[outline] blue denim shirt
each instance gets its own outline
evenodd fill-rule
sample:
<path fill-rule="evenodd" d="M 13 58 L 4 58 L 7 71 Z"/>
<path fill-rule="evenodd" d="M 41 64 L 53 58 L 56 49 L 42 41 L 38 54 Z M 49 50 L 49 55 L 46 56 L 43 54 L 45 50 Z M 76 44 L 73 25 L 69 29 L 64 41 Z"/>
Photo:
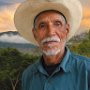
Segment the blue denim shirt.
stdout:
<path fill-rule="evenodd" d="M 60 64 L 52 74 L 52 75 L 49 76 L 43 67 L 40 61 L 40 60 L 35 63 L 36 64 L 31 65 L 23 72 L 22 79 L 22 90 L 90 90 L 90 59 L 79 55 L 76 55 L 73 53 L 69 51 L 71 50 L 67 49 L 66 55 L 64 57 L 61 63 Z"/>

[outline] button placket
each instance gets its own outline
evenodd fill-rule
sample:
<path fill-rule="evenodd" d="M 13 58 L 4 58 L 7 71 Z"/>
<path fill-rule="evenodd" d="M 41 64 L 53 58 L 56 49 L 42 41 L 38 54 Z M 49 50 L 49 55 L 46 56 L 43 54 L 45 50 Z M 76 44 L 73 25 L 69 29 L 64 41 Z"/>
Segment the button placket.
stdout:
<path fill-rule="evenodd" d="M 52 90 L 51 79 L 53 76 L 51 76 L 53 75 L 49 76 L 45 83 L 44 88 L 44 90 Z"/>

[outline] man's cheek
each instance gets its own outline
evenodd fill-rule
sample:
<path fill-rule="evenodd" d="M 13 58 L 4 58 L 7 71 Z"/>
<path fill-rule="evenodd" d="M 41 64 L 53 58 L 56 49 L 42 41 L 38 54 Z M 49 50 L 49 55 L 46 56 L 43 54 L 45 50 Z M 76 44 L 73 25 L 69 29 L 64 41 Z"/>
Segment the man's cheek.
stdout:
<path fill-rule="evenodd" d="M 62 40 L 66 39 L 67 38 L 66 34 L 61 34 L 60 37 Z"/>

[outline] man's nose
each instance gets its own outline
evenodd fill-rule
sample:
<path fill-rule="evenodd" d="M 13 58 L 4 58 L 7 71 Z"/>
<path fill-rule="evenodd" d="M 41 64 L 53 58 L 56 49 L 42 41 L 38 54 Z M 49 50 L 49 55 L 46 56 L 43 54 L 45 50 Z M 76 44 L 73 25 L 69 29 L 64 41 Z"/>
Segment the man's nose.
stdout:
<path fill-rule="evenodd" d="M 52 24 L 49 24 L 48 27 L 47 32 L 48 36 L 52 36 L 55 35 L 55 29 Z"/>

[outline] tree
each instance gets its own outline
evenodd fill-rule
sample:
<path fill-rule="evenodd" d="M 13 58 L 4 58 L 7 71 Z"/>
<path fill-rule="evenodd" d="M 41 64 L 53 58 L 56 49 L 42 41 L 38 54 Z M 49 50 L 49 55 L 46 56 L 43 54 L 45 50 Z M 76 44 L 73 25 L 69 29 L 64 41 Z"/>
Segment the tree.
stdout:
<path fill-rule="evenodd" d="M 33 63 L 35 60 L 35 59 L 39 58 L 37 56 L 35 57 L 34 55 L 34 57 L 27 54 L 23 54 L 18 51 L 17 49 L 11 48 L 6 48 L 8 49 L 4 48 L 2 49 L 0 49 L 0 82 L 3 83 L 3 87 L 4 87 L 8 88 L 5 90 L 16 90 L 16 89 L 18 85 L 20 85 L 20 81 L 21 75 L 23 71 L 28 65 Z M 1 86 L 0 89 L 1 90 L 2 86 L 0 85 Z M 17 90 L 21 90 L 19 89 L 17 89 Z"/>
<path fill-rule="evenodd" d="M 87 38 L 82 41 L 81 43 L 77 44 L 75 44 L 71 46 L 70 47 L 72 51 L 85 56 L 90 57 L 90 30 L 88 34 L 87 33 Z"/>

